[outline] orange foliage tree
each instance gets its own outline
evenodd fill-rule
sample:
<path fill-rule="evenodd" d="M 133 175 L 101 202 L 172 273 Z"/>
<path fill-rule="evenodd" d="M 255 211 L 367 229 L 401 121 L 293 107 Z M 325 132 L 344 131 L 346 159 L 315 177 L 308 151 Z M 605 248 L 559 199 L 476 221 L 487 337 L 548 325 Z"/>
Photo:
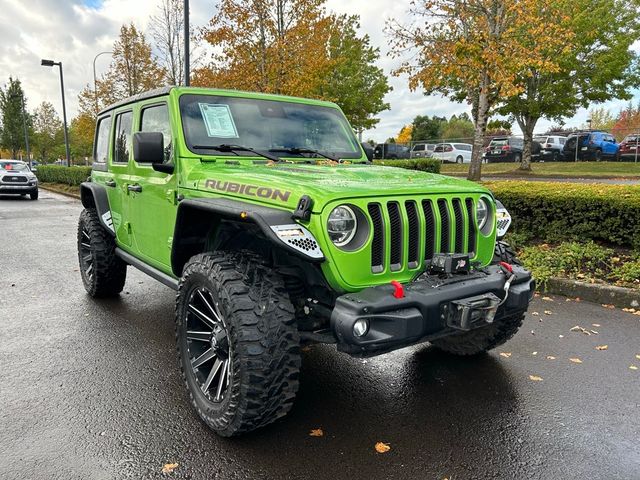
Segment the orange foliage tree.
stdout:
<path fill-rule="evenodd" d="M 466 101 L 471 104 L 474 127 L 473 153 L 468 178 L 472 180 L 480 180 L 482 147 L 490 112 L 500 99 L 518 94 L 526 87 L 519 74 L 527 68 L 542 72 L 556 72 L 559 66 L 546 55 L 547 49 L 564 50 L 572 33 L 551 20 L 555 15 L 564 16 L 563 8 L 568 0 L 551 1 L 547 0 L 416 0 L 410 12 L 415 21 L 408 26 L 392 20 L 388 28 L 392 43 L 392 55 L 403 60 L 394 73 L 408 75 L 410 89 L 422 88 L 427 94 L 440 93 L 456 101 Z"/>

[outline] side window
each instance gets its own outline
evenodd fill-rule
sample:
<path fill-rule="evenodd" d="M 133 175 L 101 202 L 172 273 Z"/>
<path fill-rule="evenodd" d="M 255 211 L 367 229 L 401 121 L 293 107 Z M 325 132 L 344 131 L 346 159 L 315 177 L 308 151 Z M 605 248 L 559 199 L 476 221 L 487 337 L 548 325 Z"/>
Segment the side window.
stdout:
<path fill-rule="evenodd" d="M 159 132 L 163 134 L 164 144 L 164 163 L 170 163 L 172 158 L 172 138 L 168 107 L 166 104 L 162 104 L 149 107 L 143 109 L 141 114 L 140 129 L 141 132 Z"/>
<path fill-rule="evenodd" d="M 96 134 L 94 150 L 94 162 L 99 163 L 106 163 L 108 155 L 109 141 L 109 135 L 111 124 L 111 116 L 99 118 Z"/>
<path fill-rule="evenodd" d="M 419 144 L 414 146 L 414 151 L 424 151 L 424 144 Z"/>
<path fill-rule="evenodd" d="M 559 139 L 559 143 L 562 145 L 564 145 L 566 141 L 566 138 L 564 138 L 560 137 Z"/>
<path fill-rule="evenodd" d="M 444 150 L 444 146 L 442 145 L 437 145 L 434 150 L 434 152 L 443 152 Z"/>
<path fill-rule="evenodd" d="M 113 163 L 128 163 L 131 149 L 132 127 L 132 121 L 133 115 L 131 111 L 130 111 L 117 114 L 115 121 L 115 131 L 114 148 Z"/>

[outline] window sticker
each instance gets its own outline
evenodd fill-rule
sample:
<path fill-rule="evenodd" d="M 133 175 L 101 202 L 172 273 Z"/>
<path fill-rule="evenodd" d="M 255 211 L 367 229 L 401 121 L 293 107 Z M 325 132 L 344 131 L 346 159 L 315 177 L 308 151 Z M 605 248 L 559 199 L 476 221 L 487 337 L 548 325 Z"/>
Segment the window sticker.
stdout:
<path fill-rule="evenodd" d="M 218 104 L 198 103 L 206 128 L 208 137 L 229 138 L 238 138 L 237 130 L 229 106 L 222 104 Z"/>

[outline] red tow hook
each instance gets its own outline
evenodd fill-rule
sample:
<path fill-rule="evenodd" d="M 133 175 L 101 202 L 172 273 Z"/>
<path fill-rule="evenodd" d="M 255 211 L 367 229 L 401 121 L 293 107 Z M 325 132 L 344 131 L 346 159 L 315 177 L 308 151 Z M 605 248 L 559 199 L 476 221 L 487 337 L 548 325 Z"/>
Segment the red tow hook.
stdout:
<path fill-rule="evenodd" d="M 403 298 L 405 297 L 403 285 L 399 282 L 395 280 L 393 280 L 389 283 L 394 287 L 394 291 L 393 296 L 398 299 Z"/>
<path fill-rule="evenodd" d="M 507 272 L 511 274 L 513 274 L 513 269 L 512 265 L 511 265 L 506 262 L 502 261 L 498 264 L 505 270 L 505 274 Z"/>

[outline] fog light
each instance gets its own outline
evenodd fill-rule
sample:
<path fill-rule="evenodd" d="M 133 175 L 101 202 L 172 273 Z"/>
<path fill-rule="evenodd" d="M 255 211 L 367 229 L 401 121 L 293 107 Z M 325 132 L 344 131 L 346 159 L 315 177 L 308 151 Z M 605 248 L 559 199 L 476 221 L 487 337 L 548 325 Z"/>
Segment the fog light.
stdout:
<path fill-rule="evenodd" d="M 366 319 L 358 319 L 354 324 L 353 328 L 353 332 L 354 336 L 359 337 L 365 336 L 369 329 L 369 321 Z"/>

